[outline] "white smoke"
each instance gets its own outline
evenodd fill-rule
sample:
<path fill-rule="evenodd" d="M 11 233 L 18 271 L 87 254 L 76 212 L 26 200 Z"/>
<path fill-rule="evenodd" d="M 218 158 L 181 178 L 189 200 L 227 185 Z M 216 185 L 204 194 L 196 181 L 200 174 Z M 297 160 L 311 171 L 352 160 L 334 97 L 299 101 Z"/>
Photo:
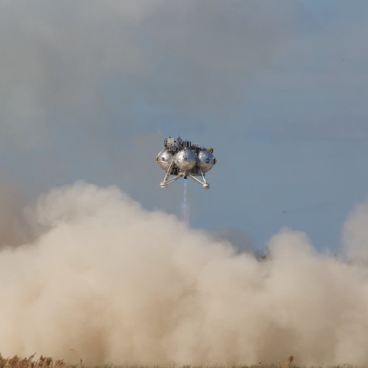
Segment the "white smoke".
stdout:
<path fill-rule="evenodd" d="M 343 242 L 347 255 L 351 258 L 357 258 L 361 260 L 368 260 L 368 226 L 367 228 L 368 220 L 368 201 L 365 203 L 357 205 L 354 209 L 350 214 L 344 226 L 343 238 Z"/>
<path fill-rule="evenodd" d="M 71 186 L 56 189 L 38 199 L 35 205 L 27 210 L 27 217 L 34 230 L 35 240 L 17 247 L 4 249 L 0 253 L 0 339 L 1 353 L 5 356 L 16 354 L 27 356 L 35 352 L 75 362 L 82 358 L 88 364 L 251 364 L 260 361 L 275 362 L 293 354 L 298 364 L 368 364 L 368 271 L 362 264 L 344 262 L 334 257 L 317 253 L 304 233 L 284 229 L 270 240 L 268 260 L 258 261 L 249 253 L 239 253 L 226 242 L 216 241 L 206 233 L 189 229 L 174 216 L 159 212 L 148 212 L 115 187 L 104 188 L 78 183 Z M 358 246 L 364 246 L 364 238 L 359 235 L 362 214 L 358 211 L 347 223 L 349 238 L 355 232 L 362 240 Z"/>

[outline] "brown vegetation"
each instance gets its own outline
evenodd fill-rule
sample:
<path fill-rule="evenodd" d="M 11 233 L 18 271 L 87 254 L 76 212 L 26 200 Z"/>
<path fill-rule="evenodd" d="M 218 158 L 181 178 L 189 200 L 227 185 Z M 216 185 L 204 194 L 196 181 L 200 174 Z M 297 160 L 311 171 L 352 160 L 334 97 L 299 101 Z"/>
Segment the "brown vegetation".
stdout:
<path fill-rule="evenodd" d="M 55 360 L 50 357 L 45 357 L 41 355 L 36 361 L 34 358 L 36 353 L 27 358 L 21 358 L 16 355 L 11 358 L 3 358 L 0 353 L 0 368 L 66 368 L 72 366 L 61 360 Z"/>
<path fill-rule="evenodd" d="M 45 357 L 41 355 L 37 360 L 34 359 L 36 354 L 36 353 L 27 358 L 21 358 L 16 355 L 10 358 L 3 358 L 0 353 L 0 368 L 84 368 L 82 358 L 78 364 L 73 364 L 67 363 L 63 360 L 55 360 L 50 357 Z M 246 366 L 248 365 L 234 365 L 226 367 L 228 368 L 299 368 L 291 363 L 294 361 L 294 356 L 290 355 L 284 362 L 279 362 L 275 364 L 266 364 L 266 359 L 263 360 L 254 365 Z M 126 366 L 122 367 L 111 365 L 104 365 L 103 368 L 150 368 L 147 366 Z M 337 368 L 358 368 L 348 364 L 343 364 L 345 365 L 334 367 Z M 198 367 L 189 365 L 185 365 L 177 368 L 205 368 L 207 367 Z M 207 368 L 221 368 L 221 366 L 208 366 Z M 175 368 L 175 366 L 170 366 L 170 368 Z M 160 368 L 156 366 L 153 368 Z"/>

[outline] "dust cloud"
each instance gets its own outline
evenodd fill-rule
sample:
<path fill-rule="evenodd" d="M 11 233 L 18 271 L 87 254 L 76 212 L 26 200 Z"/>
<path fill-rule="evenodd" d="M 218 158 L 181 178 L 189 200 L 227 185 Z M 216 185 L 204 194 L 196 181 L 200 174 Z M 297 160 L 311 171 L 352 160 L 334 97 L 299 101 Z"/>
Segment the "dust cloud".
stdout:
<path fill-rule="evenodd" d="M 22 192 L 21 188 L 16 185 L 10 176 L 0 173 L 0 180 L 1 184 L 0 189 L 0 250 L 4 247 L 20 245 L 32 239 L 32 232 L 30 227 L 24 217 L 23 209 L 27 202 L 26 195 Z"/>
<path fill-rule="evenodd" d="M 368 364 L 368 270 L 364 263 L 339 259 L 335 256 L 317 254 L 305 233 L 284 229 L 270 240 L 268 259 L 259 262 L 251 253 L 240 253 L 226 242 L 216 241 L 204 232 L 189 229 L 174 216 L 159 212 L 148 212 L 116 187 L 102 188 L 82 183 L 56 189 L 42 196 L 25 211 L 28 227 L 32 228 L 35 239 L 17 246 L 2 248 L 0 252 L 0 343 L 2 356 L 42 354 L 77 362 L 81 358 L 88 364 L 251 364 L 259 361 L 276 362 L 292 354 L 296 357 L 296 364 Z M 348 219 L 345 239 L 364 239 L 363 232 L 367 237 L 367 227 L 361 218 L 368 214 L 367 205 L 352 213 Z"/>

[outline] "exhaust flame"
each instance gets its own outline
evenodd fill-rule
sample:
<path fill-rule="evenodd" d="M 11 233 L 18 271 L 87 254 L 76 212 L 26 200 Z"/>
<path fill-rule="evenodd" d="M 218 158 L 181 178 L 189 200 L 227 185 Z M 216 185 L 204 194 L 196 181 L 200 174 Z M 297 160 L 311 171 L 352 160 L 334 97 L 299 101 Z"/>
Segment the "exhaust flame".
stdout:
<path fill-rule="evenodd" d="M 183 180 L 183 198 L 181 206 L 182 215 L 182 219 L 187 226 L 188 228 L 190 225 L 190 220 L 189 216 L 190 216 L 189 204 L 187 200 L 187 180 Z"/>
<path fill-rule="evenodd" d="M 206 233 L 189 229 L 173 216 L 160 212 L 148 212 L 116 188 L 104 189 L 80 183 L 72 186 L 57 189 L 39 198 L 35 206 L 28 210 L 28 220 L 33 226 L 35 239 L 15 248 L 1 249 L 0 254 L 0 339 L 1 353 L 5 356 L 19 355 L 28 356 L 36 352 L 73 362 L 83 359 L 86 364 L 154 365 L 163 364 L 238 364 L 249 365 L 260 361 L 277 362 L 292 354 L 296 365 L 327 365 L 347 363 L 368 366 L 368 275 L 367 262 L 348 262 L 317 253 L 304 233 L 284 229 L 270 240 L 268 258 L 261 262 L 249 253 L 239 253 L 227 243 L 214 240 Z M 359 244 L 366 238 L 367 228 L 361 218 L 368 215 L 367 205 L 351 215 L 347 223 L 346 243 L 353 238 L 355 255 Z"/>

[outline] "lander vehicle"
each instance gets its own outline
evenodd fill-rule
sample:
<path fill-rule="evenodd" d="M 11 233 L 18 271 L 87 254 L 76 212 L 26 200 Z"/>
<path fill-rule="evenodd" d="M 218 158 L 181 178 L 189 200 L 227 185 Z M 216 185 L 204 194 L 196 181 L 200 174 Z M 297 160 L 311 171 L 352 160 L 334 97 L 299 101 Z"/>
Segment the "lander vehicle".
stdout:
<path fill-rule="evenodd" d="M 212 169 L 212 168 L 216 163 L 216 159 L 213 155 L 213 149 L 201 147 L 197 144 L 193 144 L 189 141 L 184 141 L 179 137 L 176 139 L 169 137 L 164 140 L 164 149 L 157 155 L 156 160 L 161 168 L 167 172 L 163 180 L 160 184 L 161 188 L 165 188 L 170 184 L 181 178 L 187 179 L 189 177 L 198 183 L 202 185 L 204 189 L 209 189 L 209 185 L 205 178 L 205 173 Z M 199 176 L 202 180 L 198 179 Z"/>

